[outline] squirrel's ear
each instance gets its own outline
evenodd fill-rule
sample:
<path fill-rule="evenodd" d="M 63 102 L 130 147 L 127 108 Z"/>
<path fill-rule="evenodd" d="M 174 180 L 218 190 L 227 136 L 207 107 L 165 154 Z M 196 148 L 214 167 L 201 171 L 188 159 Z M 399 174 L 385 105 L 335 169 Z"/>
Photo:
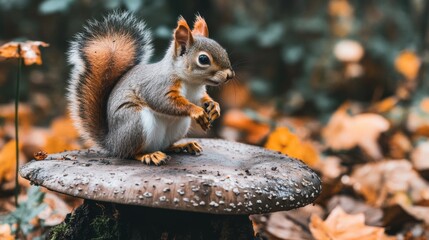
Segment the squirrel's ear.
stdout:
<path fill-rule="evenodd" d="M 180 17 L 177 23 L 177 27 L 174 32 L 175 50 L 175 52 L 176 56 L 183 55 L 188 48 L 192 45 L 194 40 L 192 36 L 191 31 L 186 21 L 183 17 Z"/>
<path fill-rule="evenodd" d="M 207 25 L 204 19 L 199 15 L 197 15 L 195 20 L 192 32 L 193 35 L 198 35 L 206 37 L 208 37 L 209 34 Z"/>

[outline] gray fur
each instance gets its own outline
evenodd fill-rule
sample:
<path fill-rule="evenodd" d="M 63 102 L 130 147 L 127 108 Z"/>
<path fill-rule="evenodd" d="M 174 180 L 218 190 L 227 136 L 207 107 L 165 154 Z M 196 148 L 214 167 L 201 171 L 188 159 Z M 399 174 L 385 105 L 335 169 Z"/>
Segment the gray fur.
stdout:
<path fill-rule="evenodd" d="M 210 84 L 207 79 L 211 80 L 220 84 L 226 81 L 227 77 L 233 73 L 231 67 L 227 53 L 220 45 L 213 40 L 199 36 L 194 38 L 194 44 L 181 56 L 176 56 L 173 41 L 162 60 L 156 63 L 148 64 L 145 60 L 141 62 L 126 73 L 118 82 L 110 94 L 107 106 L 107 117 L 108 131 L 103 141 L 97 143 L 113 154 L 120 157 L 132 157 L 138 154 L 156 150 L 162 150 L 185 136 L 189 128 L 189 112 L 180 112 L 171 106 L 167 94 L 175 79 L 180 79 L 188 90 L 183 96 L 196 105 L 201 106 L 200 95 L 205 92 L 205 85 Z M 140 98 L 147 104 L 146 108 L 154 112 L 158 119 L 168 125 L 167 130 L 168 134 L 156 136 L 164 139 L 160 149 L 145 148 L 145 144 L 150 141 L 147 137 L 145 124 L 140 109 L 120 107 L 130 101 L 129 95 L 136 92 Z M 215 63 L 207 69 L 202 69 L 198 67 L 195 61 L 200 51 L 208 52 L 212 57 Z M 72 108 L 77 108 L 73 95 L 69 94 Z M 76 77 L 79 64 L 77 64 L 71 75 Z M 148 59 L 151 51 L 142 56 L 144 60 Z M 77 53 L 76 49 L 72 48 L 71 53 Z"/>

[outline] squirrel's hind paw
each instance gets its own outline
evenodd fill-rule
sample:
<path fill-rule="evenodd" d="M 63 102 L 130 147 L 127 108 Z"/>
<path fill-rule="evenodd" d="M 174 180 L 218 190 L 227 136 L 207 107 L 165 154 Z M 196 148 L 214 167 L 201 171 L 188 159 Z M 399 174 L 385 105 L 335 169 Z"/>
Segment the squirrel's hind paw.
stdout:
<path fill-rule="evenodd" d="M 169 158 L 169 156 L 162 152 L 158 151 L 157 152 L 146 154 L 140 154 L 135 156 L 135 159 L 140 161 L 148 165 L 149 165 L 152 163 L 155 165 L 160 165 L 166 162 Z"/>
<path fill-rule="evenodd" d="M 199 143 L 198 143 L 194 141 L 190 142 L 182 144 L 177 144 L 170 147 L 170 148 L 166 150 L 170 152 L 182 153 L 184 152 L 192 154 L 199 154 L 202 152 L 202 148 Z"/>

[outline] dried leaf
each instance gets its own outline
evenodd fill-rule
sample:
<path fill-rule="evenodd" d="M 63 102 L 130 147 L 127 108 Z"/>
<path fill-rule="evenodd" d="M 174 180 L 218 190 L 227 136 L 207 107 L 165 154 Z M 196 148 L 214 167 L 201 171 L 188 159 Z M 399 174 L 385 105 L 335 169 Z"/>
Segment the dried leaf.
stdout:
<path fill-rule="evenodd" d="M 392 158 L 397 159 L 402 159 L 408 156 L 408 154 L 412 149 L 412 145 L 410 141 L 406 135 L 401 131 L 396 131 L 392 136 L 389 141 L 389 154 Z"/>
<path fill-rule="evenodd" d="M 272 150 L 281 152 L 292 157 L 300 159 L 306 163 L 311 166 L 315 166 L 319 161 L 319 154 L 315 147 L 309 142 L 300 140 L 296 135 L 290 132 L 288 128 L 283 127 L 279 127 L 269 135 L 268 139 L 265 145 L 265 147 Z"/>
<path fill-rule="evenodd" d="M 337 43 L 334 48 L 334 54 L 337 59 L 344 62 L 357 62 L 362 58 L 364 54 L 364 50 L 362 46 L 359 42 L 353 40 L 349 40 L 345 39 L 347 40 L 342 40 Z"/>
<path fill-rule="evenodd" d="M 326 181 L 332 180 L 337 178 L 346 171 L 345 167 L 341 166 L 341 159 L 335 156 L 326 156 L 314 167 L 322 173 L 323 180 Z"/>
<path fill-rule="evenodd" d="M 5 144 L 5 146 L 1 149 L 0 154 L 0 184 L 4 181 L 12 181 L 14 178 L 15 174 L 16 158 L 15 145 L 15 141 L 12 140 Z M 21 149 L 22 145 L 23 144 L 19 144 L 19 150 Z"/>
<path fill-rule="evenodd" d="M 429 153 L 429 141 L 425 141 L 419 143 L 416 148 L 414 148 L 411 154 L 411 159 L 414 167 L 418 170 L 422 170 L 429 169 L 429 163 L 428 159 Z"/>
<path fill-rule="evenodd" d="M 61 136 L 69 139 L 74 140 L 78 139 L 79 135 L 73 124 L 73 122 L 70 117 L 59 117 L 55 119 L 54 119 L 52 123 L 51 124 L 51 128 L 54 136 Z"/>
<path fill-rule="evenodd" d="M 249 103 L 250 96 L 250 92 L 248 86 L 244 84 L 238 82 L 234 82 L 230 84 L 226 84 L 222 89 L 221 96 L 222 102 L 222 106 L 225 106 L 231 108 L 240 108 Z"/>
<path fill-rule="evenodd" d="M 13 235 L 12 234 L 11 228 L 9 224 L 1 224 L 0 227 L 0 239 L 5 240 L 13 240 L 15 239 Z"/>
<path fill-rule="evenodd" d="M 223 118 L 223 122 L 225 126 L 234 128 L 244 133 L 246 142 L 254 144 L 260 143 L 264 137 L 268 135 L 270 128 L 268 124 L 263 123 L 259 123 L 253 120 L 242 111 L 240 110 L 234 109 L 228 111 Z"/>
<path fill-rule="evenodd" d="M 422 99 L 419 105 L 419 106 L 422 112 L 423 111 L 425 113 L 429 114 L 429 97 L 426 97 Z"/>
<path fill-rule="evenodd" d="M 353 13 L 353 8 L 347 0 L 333 0 L 329 1 L 328 9 L 328 13 L 332 16 L 337 17 L 350 17 Z"/>
<path fill-rule="evenodd" d="M 338 206 L 333 210 L 324 222 L 319 216 L 315 215 L 311 216 L 310 230 L 313 236 L 317 240 L 362 240 L 360 239 L 376 240 L 395 239 L 395 238 L 386 236 L 384 233 L 384 229 L 379 227 L 366 226 L 364 222 L 365 222 L 365 218 L 362 213 L 354 215 L 350 215 L 344 212 L 341 207 Z"/>
<path fill-rule="evenodd" d="M 380 133 L 388 130 L 390 125 L 388 121 L 382 117 L 376 114 L 366 113 L 353 116 L 349 116 L 345 107 L 340 107 L 332 116 L 326 127 L 322 130 L 322 134 L 327 146 L 334 150 L 349 150 L 356 146 L 358 146 L 364 150 L 368 155 L 375 159 L 380 159 L 382 156 L 380 148 L 377 142 Z"/>
<path fill-rule="evenodd" d="M 22 57 L 25 65 L 30 65 L 34 64 L 41 65 L 42 63 L 41 55 L 39 47 L 48 47 L 49 44 L 39 41 L 27 41 L 25 42 L 10 42 L 0 46 L 0 56 L 7 58 L 17 58 Z M 19 46 L 20 48 L 20 52 L 18 52 Z"/>
<path fill-rule="evenodd" d="M 365 217 L 365 224 L 373 226 L 381 226 L 382 224 L 383 212 L 380 208 L 376 208 L 367 204 L 361 200 L 357 199 L 344 195 L 337 195 L 332 197 L 327 204 L 327 211 L 332 211 L 335 207 L 339 206 L 349 214 L 354 214 L 363 213 Z"/>
<path fill-rule="evenodd" d="M 414 52 L 409 50 L 405 50 L 398 55 L 395 60 L 395 66 L 396 70 L 405 76 L 407 80 L 415 80 L 417 77 L 420 68 L 421 62 L 420 58 Z"/>
<path fill-rule="evenodd" d="M 417 206 L 401 204 L 400 205 L 405 211 L 416 219 L 422 221 L 427 225 L 429 226 L 429 207 L 421 206 Z"/>
<path fill-rule="evenodd" d="M 19 119 L 20 128 L 28 128 L 32 126 L 34 116 L 32 111 L 29 105 L 24 103 L 19 103 L 18 115 Z M 15 116 L 15 108 L 14 103 L 8 103 L 10 104 L 6 104 L 0 105 L 0 118 L 3 118 L 7 124 L 14 124 Z"/>
<path fill-rule="evenodd" d="M 69 205 L 65 203 L 65 201 L 56 195 L 53 194 L 49 192 L 47 193 L 46 193 L 44 198 L 43 201 L 47 206 L 43 211 L 38 214 L 38 218 L 44 220 L 44 225 L 47 226 L 54 226 L 59 224 L 64 221 L 66 215 L 72 211 L 72 209 Z"/>
<path fill-rule="evenodd" d="M 47 153 L 41 150 L 35 153 L 34 154 L 34 159 L 37 160 L 42 160 L 46 159 L 48 155 L 47 154 Z"/>
<path fill-rule="evenodd" d="M 387 112 L 391 110 L 398 104 L 399 100 L 397 97 L 393 96 L 394 97 L 389 97 L 384 99 L 379 102 L 375 103 L 370 109 L 374 112 L 383 113 Z"/>
<path fill-rule="evenodd" d="M 258 215 L 251 215 L 250 218 L 253 224 L 255 232 L 259 233 L 264 239 L 280 240 L 285 239 L 298 239 L 303 240 L 308 239 L 312 239 L 311 234 L 306 226 L 308 225 L 311 214 L 316 214 L 321 217 L 324 213 L 323 209 L 317 205 L 307 205 L 307 206 L 289 211 L 275 212 L 270 214 Z"/>
<path fill-rule="evenodd" d="M 426 200 L 429 198 L 429 185 L 413 168 L 410 162 L 406 160 L 391 160 L 374 163 L 370 163 L 359 166 L 353 171 L 350 177 L 350 184 L 353 186 L 354 190 L 363 195 L 369 204 L 379 207 L 402 203 L 418 202 Z"/>
<path fill-rule="evenodd" d="M 408 130 L 416 135 L 429 137 L 429 113 L 428 108 L 429 102 L 429 98 L 423 98 L 414 106 L 410 108 L 408 112 L 409 112 L 407 120 L 407 130 Z"/>

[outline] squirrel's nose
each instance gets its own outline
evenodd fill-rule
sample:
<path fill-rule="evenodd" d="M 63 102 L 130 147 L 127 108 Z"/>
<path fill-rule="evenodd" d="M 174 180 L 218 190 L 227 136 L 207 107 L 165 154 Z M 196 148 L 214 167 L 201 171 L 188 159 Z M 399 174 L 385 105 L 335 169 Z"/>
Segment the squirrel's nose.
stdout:
<path fill-rule="evenodd" d="M 231 69 L 229 69 L 229 71 L 227 73 L 226 81 L 224 82 L 227 82 L 235 77 L 235 72 Z"/>

